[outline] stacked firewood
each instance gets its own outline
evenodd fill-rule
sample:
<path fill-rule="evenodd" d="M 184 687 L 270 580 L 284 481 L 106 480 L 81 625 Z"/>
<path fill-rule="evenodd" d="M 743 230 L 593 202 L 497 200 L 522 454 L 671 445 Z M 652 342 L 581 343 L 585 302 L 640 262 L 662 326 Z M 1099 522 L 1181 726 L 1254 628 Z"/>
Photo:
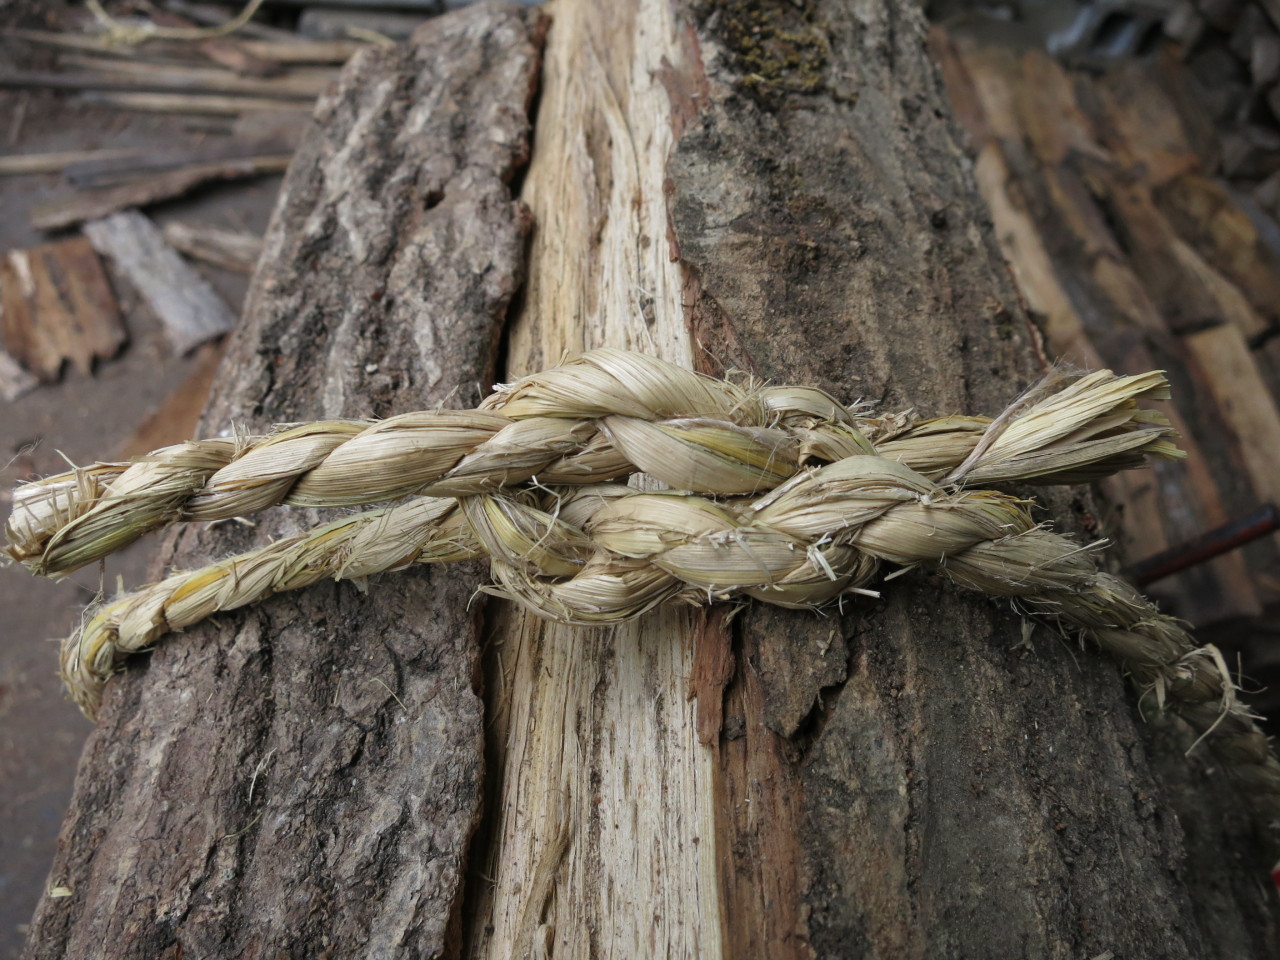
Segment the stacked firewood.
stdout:
<path fill-rule="evenodd" d="M 1045 358 L 1120 371 L 1164 368 L 1176 388 L 1168 413 L 1181 434 L 1186 463 L 1107 482 L 1110 512 L 1099 518 L 1100 532 L 1119 539 L 1133 562 L 1184 543 L 1205 532 L 1280 502 L 1280 255 L 1274 242 L 1275 224 L 1234 181 L 1224 180 L 1219 160 L 1229 139 L 1207 114 L 1204 94 L 1177 51 L 1168 49 L 1103 70 L 1067 68 L 1042 50 L 1024 51 L 942 36 L 934 35 L 953 109 L 970 138 L 977 181 L 991 209 L 996 235 L 1045 339 Z M 1280 554 L 1275 536 L 1264 536 L 1248 546 L 1149 585 L 1165 606 L 1201 627 L 1232 624 L 1233 638 L 1258 638 L 1245 657 L 1254 678 L 1280 664 L 1261 615 L 1280 606 Z M 1280 697 L 1265 709 L 1280 710 Z"/>
<path fill-rule="evenodd" d="M 1222 172 L 1230 179 L 1249 184 L 1255 199 L 1273 215 L 1280 213 L 1280 2 L 1272 0 L 1185 0 L 1165 22 L 1165 33 L 1178 42 L 1182 56 L 1204 92 L 1204 102 L 1213 121 L 1223 131 L 1220 160 Z"/>

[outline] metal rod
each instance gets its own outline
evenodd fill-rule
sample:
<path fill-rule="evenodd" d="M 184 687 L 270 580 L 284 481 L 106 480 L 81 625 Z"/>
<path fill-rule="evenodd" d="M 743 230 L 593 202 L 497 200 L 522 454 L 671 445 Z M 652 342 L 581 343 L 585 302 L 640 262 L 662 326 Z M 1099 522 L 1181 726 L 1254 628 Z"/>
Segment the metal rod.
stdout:
<path fill-rule="evenodd" d="M 1213 529 L 1193 539 L 1173 547 L 1133 564 L 1125 573 L 1137 585 L 1141 587 L 1198 565 L 1280 529 L 1280 511 L 1274 503 L 1268 503 L 1252 512 Z"/>

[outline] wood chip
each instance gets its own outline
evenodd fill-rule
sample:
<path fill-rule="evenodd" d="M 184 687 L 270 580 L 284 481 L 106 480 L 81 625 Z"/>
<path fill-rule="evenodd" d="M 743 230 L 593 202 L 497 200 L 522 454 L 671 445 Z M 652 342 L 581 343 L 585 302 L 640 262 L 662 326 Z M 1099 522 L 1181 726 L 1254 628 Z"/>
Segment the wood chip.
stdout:
<path fill-rule="evenodd" d="M 43 382 L 58 379 L 67 360 L 83 374 L 91 374 L 94 361 L 115 356 L 127 337 L 112 290 L 96 253 L 84 238 L 79 237 L 25 250 L 10 251 L 0 262 L 0 302 L 3 306 L 3 337 L 10 356 Z"/>
<path fill-rule="evenodd" d="M 187 256 L 213 263 L 226 269 L 244 273 L 252 273 L 262 249 L 263 241 L 261 237 L 251 233 L 226 230 L 202 225 L 182 223 L 173 223 L 166 226 L 163 231 L 164 239 L 174 248 Z"/>
<path fill-rule="evenodd" d="M 35 387 L 39 382 L 36 378 L 26 371 L 7 353 L 0 349 L 0 399 L 7 401 L 12 401 Z"/>
<path fill-rule="evenodd" d="M 164 326 L 175 353 L 184 354 L 206 341 L 230 331 L 236 323 L 235 315 L 207 281 L 166 244 L 160 231 L 150 219 L 136 211 L 127 211 L 84 224 L 84 230 L 95 249 L 112 260 L 121 272 L 137 289 Z"/>

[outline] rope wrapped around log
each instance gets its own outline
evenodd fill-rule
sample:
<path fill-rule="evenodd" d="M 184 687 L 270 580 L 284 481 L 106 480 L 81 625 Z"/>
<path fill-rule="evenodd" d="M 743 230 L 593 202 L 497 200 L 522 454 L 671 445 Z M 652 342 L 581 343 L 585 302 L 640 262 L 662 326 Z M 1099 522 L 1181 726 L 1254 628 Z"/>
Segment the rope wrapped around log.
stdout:
<path fill-rule="evenodd" d="M 865 453 L 899 460 L 935 480 L 965 464 L 967 482 L 1080 483 L 1143 463 L 1145 456 L 1177 457 L 1168 422 L 1136 401 L 1168 398 L 1168 385 L 1159 373 L 1119 378 L 1106 371 L 1075 379 L 1061 377 L 1008 410 L 994 432 L 987 417 L 954 416 L 920 422 L 909 413 L 872 418 L 816 389 L 715 380 L 643 355 L 604 349 L 498 389 L 476 410 L 415 411 L 378 422 L 338 420 L 283 426 L 268 435 L 203 439 L 157 450 L 132 464 L 99 463 L 18 487 L 7 528 L 8 554 L 40 576 L 59 576 L 109 555 L 149 532 L 179 521 L 219 520 L 249 515 L 282 503 L 319 508 L 364 505 L 415 495 L 461 497 L 537 481 L 544 485 L 591 484 L 642 472 L 673 488 L 717 495 L 753 494 L 773 488 L 807 467 Z"/>
<path fill-rule="evenodd" d="M 9 523 L 9 554 L 41 574 L 68 571 L 172 521 L 240 515 L 282 502 L 319 506 L 351 505 L 421 494 L 399 505 L 344 517 L 305 534 L 165 580 L 101 605 L 62 647 L 62 673 L 76 702 L 92 717 L 106 681 L 128 655 L 213 614 L 328 578 L 360 578 L 417 564 L 489 557 L 496 583 L 487 589 L 553 619 L 580 624 L 616 623 L 673 600 L 700 604 L 746 597 L 790 607 L 815 607 L 867 589 L 883 563 L 930 567 L 960 586 L 1011 599 L 1021 611 L 1090 639 L 1121 661 L 1145 697 L 1172 708 L 1203 734 L 1249 788 L 1268 818 L 1280 811 L 1280 764 L 1242 703 L 1223 659 L 1122 581 L 1097 569 L 1092 550 L 1035 523 L 1024 499 L 966 486 L 975 481 L 1079 482 L 1177 453 L 1167 421 L 1136 403 L 1169 395 L 1161 374 L 1121 377 L 1104 372 L 1042 384 L 993 420 L 960 416 L 920 422 L 909 414 L 872 418 L 813 389 L 713 380 L 643 356 L 597 350 L 550 371 L 501 387 L 477 410 L 408 414 L 375 424 L 333 421 L 284 428 L 264 437 L 201 441 L 164 449 L 132 465 L 100 464 L 22 487 Z M 680 489 L 653 493 L 597 481 L 644 472 Z"/>

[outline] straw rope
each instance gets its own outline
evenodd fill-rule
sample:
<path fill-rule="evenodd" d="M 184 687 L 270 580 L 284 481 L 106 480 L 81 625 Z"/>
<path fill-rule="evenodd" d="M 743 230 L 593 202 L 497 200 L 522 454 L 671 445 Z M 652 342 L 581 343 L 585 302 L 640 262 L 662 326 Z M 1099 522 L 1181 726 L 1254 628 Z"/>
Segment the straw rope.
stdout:
<path fill-rule="evenodd" d="M 935 480 L 962 467 L 967 482 L 1078 483 L 1141 464 L 1146 456 L 1177 457 L 1165 419 L 1136 405 L 1139 399 L 1167 399 L 1167 383 L 1159 373 L 1117 378 L 1107 370 L 1073 380 L 1063 377 L 1023 399 L 993 425 L 987 418 L 955 416 L 919 422 L 909 413 L 872 418 L 816 389 L 714 380 L 643 355 L 600 349 L 497 390 L 479 409 L 414 412 L 378 422 L 339 420 L 284 426 L 267 435 L 199 440 L 158 450 L 133 464 L 99 463 L 18 487 L 6 530 L 9 555 L 40 576 L 58 576 L 97 560 L 172 522 L 246 516 L 279 504 L 325 507 L 365 505 L 412 495 L 466 496 L 524 484 L 534 478 L 543 485 L 598 483 L 641 471 L 675 489 L 722 495 L 752 494 L 773 488 L 806 467 L 862 453 L 900 460 Z"/>
<path fill-rule="evenodd" d="M 62 673 L 78 705 L 92 716 L 106 681 L 128 655 L 202 619 L 328 578 L 360 578 L 413 565 L 489 557 L 497 584 L 486 588 L 558 621 L 589 624 L 618 622 L 670 600 L 702 603 L 748 597 L 792 607 L 813 607 L 866 588 L 884 563 L 930 566 L 963 587 L 1010 599 L 1023 611 L 1093 640 L 1120 661 L 1146 697 L 1172 708 L 1208 737 L 1270 818 L 1280 809 L 1280 765 L 1236 693 L 1224 661 L 1122 581 L 1097 569 L 1091 550 L 1034 523 L 1025 502 L 1005 493 L 965 488 L 977 480 L 1079 481 L 1176 453 L 1166 421 L 1136 403 L 1168 396 L 1160 374 L 1120 379 L 1107 372 L 1055 382 L 1025 397 L 994 420 L 958 418 L 919 422 L 909 415 L 870 418 L 814 389 L 715 381 L 638 355 L 600 350 L 498 390 L 477 410 L 411 414 L 374 424 L 339 421 L 289 427 L 264 437 L 201 441 L 161 450 L 135 465 L 100 464 L 21 488 L 8 529 L 11 555 L 41 573 L 68 570 L 170 522 L 241 514 L 283 502 L 317 506 L 350 505 L 426 493 L 397 506 L 347 516 L 305 534 L 168 579 L 100 606 L 62 647 Z M 596 480 L 645 472 L 687 492 L 644 493 Z"/>
<path fill-rule="evenodd" d="M 481 495 L 464 499 L 420 498 L 396 507 L 349 516 L 319 529 L 164 581 L 104 605 L 62 649 L 62 671 L 78 704 L 92 716 L 105 682 L 128 654 L 220 611 L 235 609 L 328 578 L 358 578 L 419 564 L 490 557 L 498 584 L 487 589 L 561 621 L 590 624 L 624 621 L 670 599 L 698 603 L 748 597 L 788 606 L 813 606 L 870 583 L 881 562 L 930 566 L 963 587 L 1014 599 L 1023 610 L 1090 638 L 1121 662 L 1145 695 L 1162 707 L 1168 704 L 1202 733 L 1213 729 L 1212 743 L 1272 816 L 1280 799 L 1280 767 L 1246 709 L 1236 699 L 1227 667 L 1213 648 L 1199 648 L 1185 630 L 1116 577 L 1097 570 L 1089 549 L 1034 524 L 1024 502 L 996 491 L 948 491 L 904 465 L 878 457 L 855 456 L 803 474 L 764 497 L 722 501 L 678 493 L 640 493 L 618 484 L 582 487 L 563 494 Z"/>

